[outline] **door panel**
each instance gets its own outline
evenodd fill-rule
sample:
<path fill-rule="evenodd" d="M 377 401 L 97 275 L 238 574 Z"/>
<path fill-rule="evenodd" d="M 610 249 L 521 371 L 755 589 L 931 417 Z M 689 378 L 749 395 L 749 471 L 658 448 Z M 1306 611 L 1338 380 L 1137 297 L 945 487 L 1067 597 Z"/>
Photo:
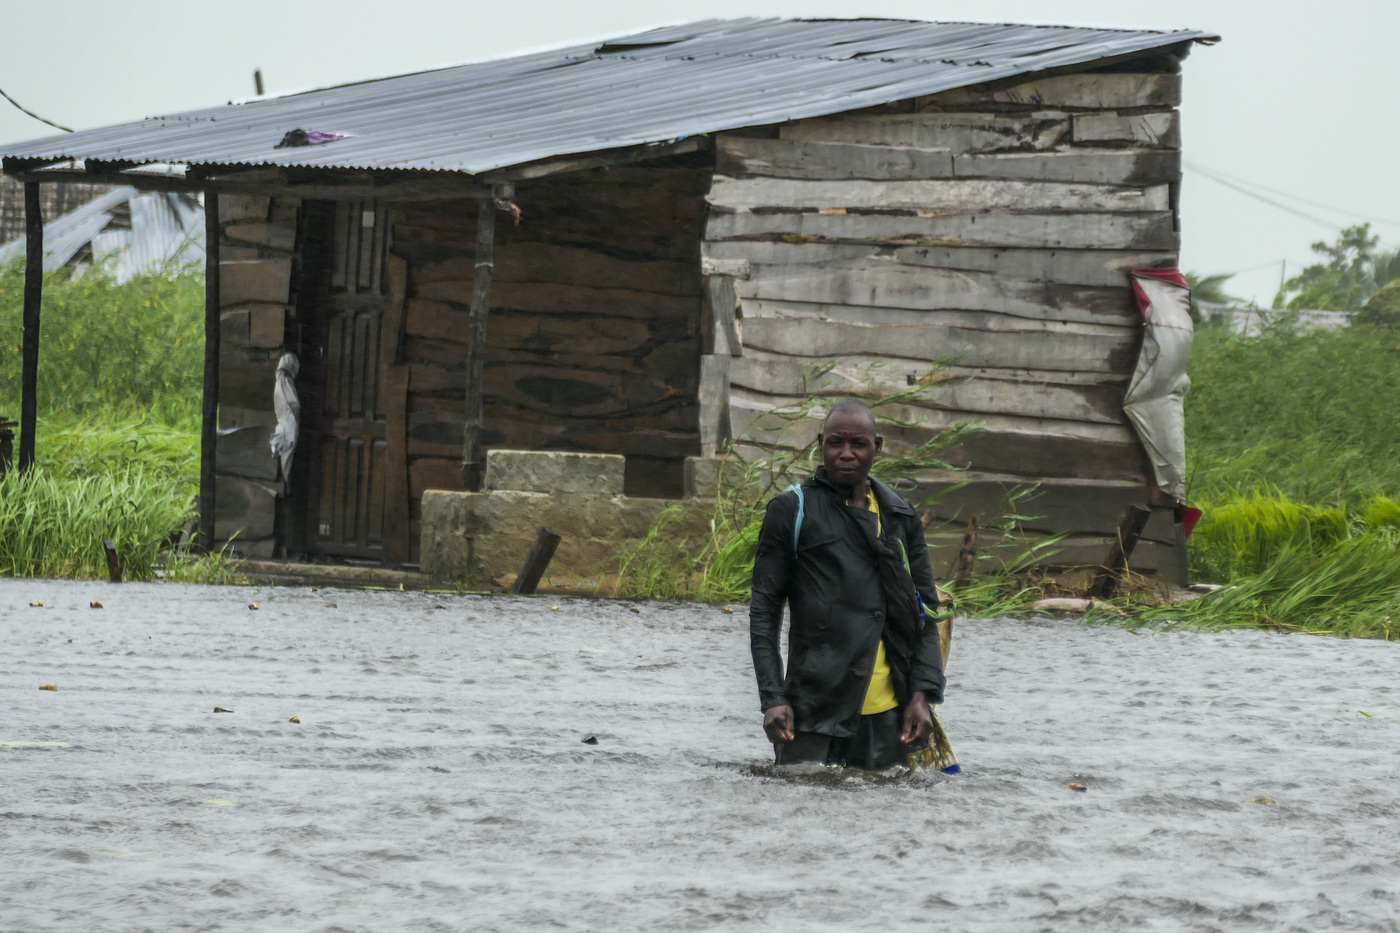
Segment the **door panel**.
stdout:
<path fill-rule="evenodd" d="M 394 561 L 406 560 L 396 534 L 388 534 L 407 518 L 395 513 L 407 509 L 406 471 L 395 468 L 395 458 L 407 458 L 402 443 L 392 443 L 388 425 L 390 418 L 381 405 L 381 382 L 386 378 L 384 348 L 394 335 L 385 332 L 386 308 L 403 297 L 385 295 L 383 276 L 388 227 L 386 213 L 369 202 L 352 201 L 335 204 L 329 263 L 320 307 L 324 318 L 324 390 L 319 418 L 320 436 L 319 493 L 311 526 L 314 550 L 322 554 Z"/>

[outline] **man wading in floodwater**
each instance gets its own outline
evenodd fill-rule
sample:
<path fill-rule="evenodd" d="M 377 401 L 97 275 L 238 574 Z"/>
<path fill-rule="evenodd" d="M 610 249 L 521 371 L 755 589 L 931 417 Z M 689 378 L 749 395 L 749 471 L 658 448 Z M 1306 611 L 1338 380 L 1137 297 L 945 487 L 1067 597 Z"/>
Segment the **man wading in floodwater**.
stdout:
<path fill-rule="evenodd" d="M 788 491 L 769 502 L 759 536 L 753 576 L 750 620 L 752 649 L 767 737 L 775 744 L 778 765 L 808 762 L 881 770 L 905 762 L 906 750 L 926 746 L 934 726 L 930 703 L 941 703 L 945 681 L 936 625 L 922 620 L 915 589 L 925 607 L 936 608 L 938 601 L 921 521 L 904 496 L 868 475 L 882 444 L 871 409 L 857 399 L 845 399 L 832 406 L 817 439 L 824 465 L 796 491 Z M 784 677 L 779 646 L 784 601 L 791 608 L 788 669 Z"/>

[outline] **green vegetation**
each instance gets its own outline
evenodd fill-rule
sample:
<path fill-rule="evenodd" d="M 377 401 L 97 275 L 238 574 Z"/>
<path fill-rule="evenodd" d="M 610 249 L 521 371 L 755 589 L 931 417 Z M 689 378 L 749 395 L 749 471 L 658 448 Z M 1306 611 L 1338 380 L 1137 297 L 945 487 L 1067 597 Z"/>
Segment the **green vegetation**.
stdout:
<path fill-rule="evenodd" d="M 1360 324 L 1337 330 L 1298 331 L 1285 321 L 1256 339 L 1242 339 L 1217 326 L 1203 325 L 1197 331 L 1190 369 L 1191 388 L 1186 397 L 1190 499 L 1214 504 L 1255 491 L 1274 491 L 1305 503 L 1358 506 L 1372 496 L 1400 491 L 1400 411 L 1387 402 L 1400 390 L 1400 331 L 1383 326 Z"/>
<path fill-rule="evenodd" d="M 1400 638 L 1400 504 L 1380 495 L 1356 509 L 1303 506 L 1283 497 L 1256 493 L 1212 508 L 1192 540 L 1192 562 L 1227 585 L 1199 600 L 1183 606 L 1150 609 L 1141 617 L 1145 621 L 1178 620 L 1200 628 L 1263 627 L 1355 637 Z"/>
<path fill-rule="evenodd" d="M 38 392 L 41 414 L 104 418 L 116 413 L 151 413 L 149 421 L 172 425 L 187 423 L 198 418 L 202 380 L 203 328 L 203 279 L 195 268 L 178 269 L 165 276 L 140 276 L 119 284 L 101 268 L 91 268 L 75 278 L 67 268 L 45 275 Z M 0 271 L 0 410 L 17 416 L 20 398 L 23 280 L 22 266 L 14 264 Z"/>
<path fill-rule="evenodd" d="M 1267 626 L 1290 630 L 1385 638 L 1400 636 L 1391 616 L 1400 617 L 1400 505 L 1392 498 L 1400 488 L 1400 414 L 1386 402 L 1400 390 L 1400 330 L 1362 321 L 1344 329 L 1299 331 L 1286 320 L 1256 338 L 1240 338 L 1219 327 L 1199 327 L 1191 367 L 1192 387 L 1187 400 L 1190 501 L 1206 513 L 1189 542 L 1192 579 L 1222 583 L 1223 588 L 1189 605 L 1148 610 L 1146 621 L 1177 620 L 1199 627 Z"/>
<path fill-rule="evenodd" d="M 29 576 L 106 577 L 102 537 L 113 538 L 127 579 L 151 579 L 160 563 L 166 579 L 219 581 L 231 578 L 229 563 L 220 557 L 195 560 L 177 538 L 194 520 L 199 466 L 199 415 L 203 344 L 203 282 L 195 269 L 117 282 L 98 268 L 75 278 L 67 269 L 46 275 L 38 393 L 40 407 L 35 469 L 23 476 L 13 471 L 0 480 L 0 574 Z M 13 418 L 19 414 L 23 276 L 19 265 L 0 271 L 0 413 Z"/>
<path fill-rule="evenodd" d="M 1193 320 L 1200 321 L 1199 303 L 1204 302 L 1210 304 L 1230 306 L 1242 304 L 1242 300 L 1225 291 L 1225 287 L 1229 280 L 1234 277 L 1234 273 L 1225 273 L 1204 275 L 1189 271 L 1183 273 L 1190 288 L 1190 312 Z"/>
<path fill-rule="evenodd" d="M 1400 250 L 1379 250 L 1379 238 L 1371 234 L 1368 223 L 1344 229 L 1335 243 L 1316 242 L 1310 248 L 1322 257 L 1322 261 L 1306 267 L 1301 273 L 1287 280 L 1275 298 L 1273 307 L 1295 310 L 1359 311 L 1380 288 L 1400 277 Z"/>

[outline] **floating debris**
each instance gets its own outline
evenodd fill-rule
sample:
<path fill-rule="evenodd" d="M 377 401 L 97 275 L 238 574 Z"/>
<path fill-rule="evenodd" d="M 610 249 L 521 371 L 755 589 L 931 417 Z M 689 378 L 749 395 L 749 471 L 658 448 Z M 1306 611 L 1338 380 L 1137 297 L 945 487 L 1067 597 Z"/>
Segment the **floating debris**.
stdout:
<path fill-rule="evenodd" d="M 336 603 L 326 603 L 325 606 L 327 608 L 333 608 L 331 609 L 338 608 Z"/>
<path fill-rule="evenodd" d="M 250 603 L 248 606 L 249 610 L 259 610 L 260 608 L 259 604 L 255 603 Z"/>
<path fill-rule="evenodd" d="M 56 684 L 43 684 L 38 688 L 42 691 L 57 691 L 57 687 Z"/>
<path fill-rule="evenodd" d="M 294 715 L 289 718 L 288 722 L 293 723 L 300 724 L 300 720 L 298 716 Z"/>
<path fill-rule="evenodd" d="M 319 588 L 315 586 L 311 586 L 313 587 L 310 587 L 310 592 L 317 592 Z"/>
<path fill-rule="evenodd" d="M 30 607 L 43 607 L 44 603 L 41 601 L 32 601 L 29 603 Z"/>
<path fill-rule="evenodd" d="M 1081 783 L 1072 781 L 1067 783 L 1066 786 L 1077 792 L 1087 792 L 1087 787 Z"/>
<path fill-rule="evenodd" d="M 91 609 L 101 609 L 105 608 L 101 601 L 94 600 L 89 603 Z"/>
<path fill-rule="evenodd" d="M 208 799 L 201 802 L 209 806 L 226 807 L 238 806 L 237 802 L 229 799 Z"/>
<path fill-rule="evenodd" d="M 55 741 L 0 741 L 0 748 L 7 749 L 48 748 L 63 748 L 70 747 L 70 743 Z"/>
<path fill-rule="evenodd" d="M 732 607 L 725 606 L 722 611 L 727 614 L 733 614 L 734 610 Z"/>
<path fill-rule="evenodd" d="M 450 769 L 443 768 L 438 766 L 428 766 L 428 770 L 440 773 L 450 773 Z"/>
<path fill-rule="evenodd" d="M 633 606 L 628 607 L 631 612 L 639 614 L 641 611 L 639 607 Z"/>
<path fill-rule="evenodd" d="M 213 710 L 214 713 L 233 713 L 234 710 L 220 706 L 215 706 Z"/>
<path fill-rule="evenodd" d="M 556 611 L 560 608 L 559 607 L 558 605 L 554 605 L 550 607 L 551 612 L 552 611 Z"/>
<path fill-rule="evenodd" d="M 591 745 L 599 745 L 599 740 L 596 734 L 588 734 L 581 740 L 582 744 Z"/>
<path fill-rule="evenodd" d="M 1276 801 L 1272 797 L 1266 796 L 1260 796 L 1252 799 L 1252 803 L 1262 805 L 1274 805 Z"/>

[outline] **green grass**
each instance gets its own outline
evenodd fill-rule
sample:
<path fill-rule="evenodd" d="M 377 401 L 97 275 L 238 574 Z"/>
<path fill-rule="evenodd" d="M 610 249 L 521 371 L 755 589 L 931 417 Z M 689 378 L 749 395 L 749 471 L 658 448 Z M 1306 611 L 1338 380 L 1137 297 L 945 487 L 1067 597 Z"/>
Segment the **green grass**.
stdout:
<path fill-rule="evenodd" d="M 120 284 L 99 267 L 74 278 L 67 268 L 46 275 L 41 316 L 38 397 L 40 410 L 104 418 L 115 412 L 149 413 L 151 421 L 177 423 L 198 417 L 202 384 L 203 328 L 203 279 L 194 268 L 182 268 L 167 276 L 142 275 Z M 21 267 L 14 263 L 0 272 L 0 411 L 17 417 L 20 399 L 23 279 Z"/>
<path fill-rule="evenodd" d="M 66 269 L 46 276 L 42 317 L 35 469 L 23 476 L 14 471 L 0 479 L 0 575 L 105 578 L 107 573 L 102 537 L 113 539 L 127 579 L 153 579 L 160 568 L 165 579 L 220 582 L 232 580 L 231 563 L 220 554 L 201 559 L 170 543 L 194 521 L 199 467 L 199 428 L 203 343 L 203 282 L 195 270 L 181 269 L 168 276 L 144 276 L 119 284 L 98 268 L 74 278 Z M 23 277 L 18 265 L 0 271 L 0 415 L 17 418 L 19 412 Z"/>
<path fill-rule="evenodd" d="M 1373 529 L 1360 526 L 1342 538 L 1331 542 L 1326 533 L 1316 536 L 1305 519 L 1290 540 L 1272 549 L 1256 571 L 1232 576 L 1229 583 L 1193 602 L 1173 607 L 1154 607 L 1140 614 L 1143 622 L 1173 621 L 1201 629 L 1256 627 L 1349 637 L 1400 638 L 1400 540 L 1392 526 Z"/>
<path fill-rule="evenodd" d="M 1254 626 L 1350 636 L 1396 638 L 1391 616 L 1400 617 L 1400 490 L 1400 411 L 1391 402 L 1400 390 L 1400 331 L 1384 325 L 1358 324 L 1342 330 L 1298 332 L 1286 324 L 1245 340 L 1213 326 L 1198 329 L 1190 372 L 1192 387 L 1187 397 L 1189 500 L 1205 512 L 1188 545 L 1192 579 L 1223 584 L 1223 588 L 1191 604 L 1146 611 L 1145 621 L 1175 620 L 1200 629 Z"/>
<path fill-rule="evenodd" d="M 1400 487 L 1400 408 L 1392 401 L 1400 396 L 1400 329 L 1362 324 L 1339 330 L 1297 332 L 1288 327 L 1276 327 L 1257 339 L 1241 339 L 1218 327 L 1202 326 L 1197 332 L 1190 368 L 1191 388 L 1186 398 L 1189 495 L 1192 501 L 1215 504 L 1255 492 L 1278 493 L 1293 500 L 1321 506 L 1355 506 L 1377 495 L 1396 494 Z"/>

